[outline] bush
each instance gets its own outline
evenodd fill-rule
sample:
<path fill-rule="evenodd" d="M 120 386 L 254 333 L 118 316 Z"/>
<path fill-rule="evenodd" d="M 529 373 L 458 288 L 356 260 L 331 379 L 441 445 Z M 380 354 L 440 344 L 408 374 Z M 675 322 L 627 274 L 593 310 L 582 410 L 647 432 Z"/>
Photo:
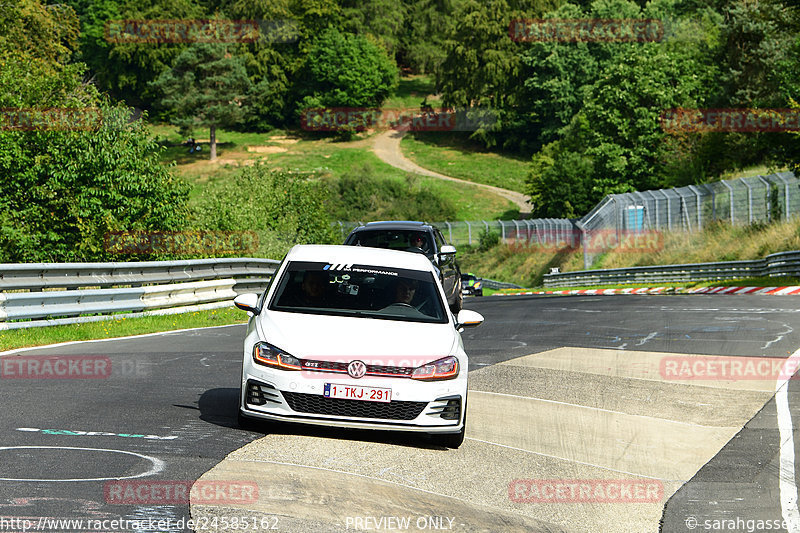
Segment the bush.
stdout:
<path fill-rule="evenodd" d="M 478 251 L 487 251 L 492 248 L 498 245 L 500 241 L 500 237 L 498 233 L 490 231 L 487 226 L 479 235 L 479 242 Z"/>
<path fill-rule="evenodd" d="M 143 121 L 127 122 L 131 112 L 126 107 L 100 103 L 98 109 L 103 123 L 96 131 L 49 131 L 3 132 L 0 137 L 0 172 L 4 178 L 0 183 L 0 262 L 55 262 L 115 260 L 104 249 L 105 232 L 135 230 L 175 230 L 182 225 L 186 216 L 187 187 L 159 162 L 160 147 L 149 137 Z"/>
<path fill-rule="evenodd" d="M 330 244 L 336 242 L 331 221 L 325 209 L 325 190 L 317 179 L 285 172 L 273 171 L 262 165 L 243 168 L 224 183 L 211 186 L 192 210 L 193 224 L 199 229 L 218 231 L 253 231 L 259 236 L 259 246 L 255 255 L 279 259 L 295 244 Z"/>

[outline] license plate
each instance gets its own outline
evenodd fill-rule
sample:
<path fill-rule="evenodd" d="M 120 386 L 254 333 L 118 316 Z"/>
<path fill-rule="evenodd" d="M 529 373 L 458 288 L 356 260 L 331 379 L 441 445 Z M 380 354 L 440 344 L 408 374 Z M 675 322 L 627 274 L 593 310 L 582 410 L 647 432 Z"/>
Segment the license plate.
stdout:
<path fill-rule="evenodd" d="M 391 389 L 349 385 L 334 384 L 326 383 L 324 386 L 324 397 L 333 398 L 357 400 L 389 403 L 391 400 Z"/>

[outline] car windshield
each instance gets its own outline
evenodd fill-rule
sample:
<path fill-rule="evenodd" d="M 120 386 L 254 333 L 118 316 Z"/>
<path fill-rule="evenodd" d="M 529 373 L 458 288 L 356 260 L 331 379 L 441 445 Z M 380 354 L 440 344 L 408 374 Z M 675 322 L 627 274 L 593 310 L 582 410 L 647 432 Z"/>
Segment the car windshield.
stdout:
<path fill-rule="evenodd" d="M 421 251 L 427 254 L 432 253 L 432 249 L 429 236 L 426 232 L 417 230 L 375 230 L 371 231 L 359 231 L 352 236 L 347 244 L 380 248 L 384 248 L 408 251 Z"/>
<path fill-rule="evenodd" d="M 371 265 L 347 265 L 318 262 L 293 262 L 289 263 L 280 280 L 269 306 L 269 310 L 422 322 L 446 323 L 448 319 L 432 272 Z"/>

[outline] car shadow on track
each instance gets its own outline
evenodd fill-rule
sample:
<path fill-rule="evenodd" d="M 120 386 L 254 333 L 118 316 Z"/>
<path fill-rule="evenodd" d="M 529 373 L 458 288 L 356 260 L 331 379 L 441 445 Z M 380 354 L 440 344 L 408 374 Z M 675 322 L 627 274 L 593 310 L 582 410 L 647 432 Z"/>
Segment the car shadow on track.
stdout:
<path fill-rule="evenodd" d="M 449 449 L 432 442 L 427 434 L 407 432 L 350 429 L 309 425 L 293 423 L 278 423 L 267 421 L 254 421 L 252 427 L 240 428 L 237 421 L 237 416 L 239 401 L 239 388 L 216 388 L 208 390 L 201 395 L 198 404 L 201 420 L 215 425 L 240 431 L 247 431 L 264 435 L 290 435 L 341 440 L 359 441 L 435 450 L 447 450 Z"/>

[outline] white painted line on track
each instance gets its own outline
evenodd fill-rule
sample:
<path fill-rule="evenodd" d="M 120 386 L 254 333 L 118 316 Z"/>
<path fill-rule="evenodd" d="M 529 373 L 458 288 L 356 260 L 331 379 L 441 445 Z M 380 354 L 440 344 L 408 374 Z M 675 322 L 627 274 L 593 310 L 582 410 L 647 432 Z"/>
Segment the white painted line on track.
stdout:
<path fill-rule="evenodd" d="M 60 343 L 19 348 L 3 352 L 0 352 L 0 357 L 7 355 L 12 355 L 23 351 L 58 347 L 83 343 L 90 343 L 112 341 L 139 338 L 198 330 L 220 328 L 236 326 L 246 326 L 247 324 L 243 322 L 241 323 L 231 324 L 216 326 L 211 326 L 173 330 L 143 334 L 120 337 L 115 337 L 100 339 L 95 339 L 75 341 L 69 341 Z"/>
<path fill-rule="evenodd" d="M 779 462 L 780 466 L 779 479 L 780 498 L 782 515 L 789 533 L 800 533 L 800 510 L 798 510 L 798 492 L 795 480 L 796 471 L 795 462 L 795 447 L 793 435 L 794 431 L 788 400 L 788 383 L 792 376 L 788 375 L 786 379 L 776 381 L 776 393 L 775 397 L 780 441 L 780 447 Z M 796 361 L 800 359 L 800 348 L 787 359 L 783 367 L 797 368 Z"/>
<path fill-rule="evenodd" d="M 160 473 L 165 468 L 165 463 L 160 459 L 137 453 L 128 451 L 109 449 L 56 446 L 8 446 L 6 447 L 0 447 L 0 451 L 4 450 L 27 449 L 50 449 L 71 450 L 94 451 L 124 454 L 136 456 L 151 462 L 152 466 L 149 470 L 144 473 L 128 476 L 93 478 L 57 479 L 12 478 L 0 478 L 0 481 L 41 482 L 72 482 L 95 481 L 107 481 L 116 480 L 133 479 L 150 476 Z"/>
<path fill-rule="evenodd" d="M 711 426 L 651 416 L 606 409 L 578 404 L 553 400 L 511 394 L 469 389 L 469 393 L 475 393 L 502 396 L 536 401 L 586 409 L 596 411 L 627 416 L 667 422 L 694 427 L 712 429 L 728 429 L 733 426 Z"/>
<path fill-rule="evenodd" d="M 678 480 L 662 478 L 623 470 L 616 469 L 574 459 L 569 459 L 558 456 L 507 445 L 470 437 L 465 437 L 466 440 L 470 440 L 517 451 L 564 461 L 618 473 L 644 478 L 662 481 L 673 482 L 679 482 L 684 483 L 689 480 Z"/>

